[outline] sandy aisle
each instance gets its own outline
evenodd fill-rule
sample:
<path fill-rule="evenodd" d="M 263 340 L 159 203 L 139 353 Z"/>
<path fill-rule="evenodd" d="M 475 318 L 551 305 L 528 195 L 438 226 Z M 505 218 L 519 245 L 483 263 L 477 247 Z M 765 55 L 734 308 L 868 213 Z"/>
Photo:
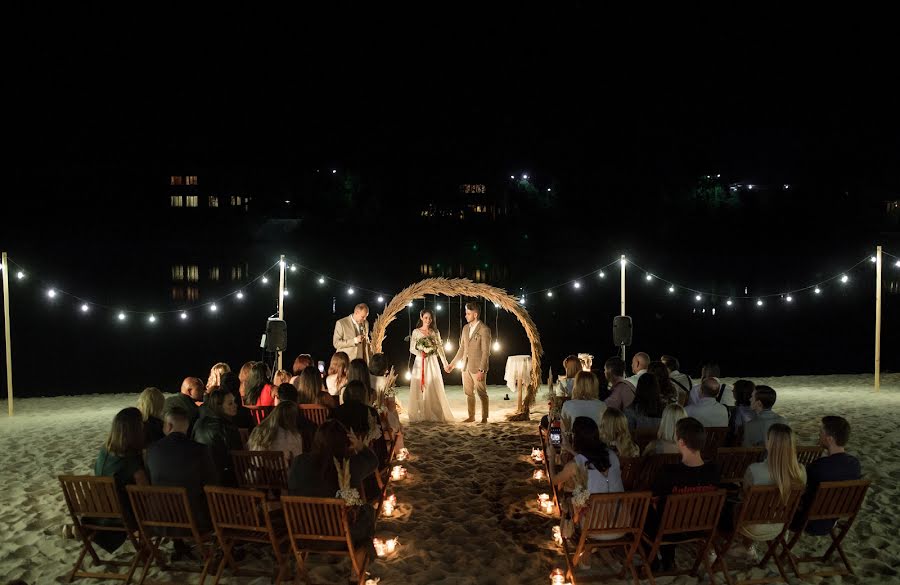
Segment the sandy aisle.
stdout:
<path fill-rule="evenodd" d="M 393 559 L 375 561 L 370 570 L 385 583 L 478 584 L 547 583 L 550 569 L 566 565 L 561 553 L 550 540 L 554 520 L 537 512 L 534 497 L 547 486 L 529 479 L 534 468 L 527 455 L 536 441 L 535 426 L 544 401 L 540 398 L 531 423 L 506 423 L 504 415 L 514 409 L 514 402 L 502 400 L 506 387 L 491 387 L 492 424 L 417 424 L 407 428 L 407 445 L 414 456 L 405 464 L 410 477 L 393 485 L 401 508 L 392 518 L 379 521 L 378 536 L 399 536 L 401 547 Z M 135 403 L 136 395 L 126 395 L 25 399 L 17 401 L 17 416 L 0 421 L 0 563 L 0 582 L 19 577 L 32 584 L 55 582 L 70 569 L 79 549 L 77 542 L 61 538 L 60 531 L 67 518 L 56 476 L 62 473 L 90 473 L 95 455 L 117 410 Z M 853 426 L 850 451 L 861 458 L 865 475 L 874 481 L 859 521 L 846 540 L 846 548 L 856 568 L 857 576 L 831 582 L 858 583 L 900 583 L 900 546 L 896 538 L 897 517 L 900 513 L 900 430 L 896 429 L 900 408 L 900 374 L 885 376 L 881 395 L 873 394 L 869 376 L 836 376 L 754 379 L 772 385 L 780 394 L 775 410 L 786 416 L 807 445 L 816 438 L 819 418 L 826 414 L 843 414 Z M 344 582 L 343 566 L 313 561 L 313 575 L 323 582 Z M 458 419 L 466 417 L 464 396 L 459 386 L 447 388 L 451 406 Z M 267 583 L 268 579 L 228 578 L 231 583 Z M 695 583 L 693 578 L 669 579 L 672 583 Z M 406 389 L 399 394 L 405 404 Z"/>

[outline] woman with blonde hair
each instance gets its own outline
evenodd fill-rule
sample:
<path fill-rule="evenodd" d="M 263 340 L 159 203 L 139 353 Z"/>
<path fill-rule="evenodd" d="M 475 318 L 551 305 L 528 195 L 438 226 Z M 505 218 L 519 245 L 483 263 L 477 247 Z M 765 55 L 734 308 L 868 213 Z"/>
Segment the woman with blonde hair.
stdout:
<path fill-rule="evenodd" d="M 298 429 L 299 410 L 296 403 L 291 401 L 284 401 L 279 403 L 267 417 L 251 432 L 248 442 L 249 449 L 253 451 L 283 451 L 286 463 L 290 465 L 292 459 L 303 452 L 303 441 Z"/>
<path fill-rule="evenodd" d="M 348 372 L 350 361 L 348 354 L 339 350 L 331 358 L 327 372 L 326 381 L 326 386 L 329 393 L 333 396 L 339 396 L 341 391 L 348 381 Z"/>
<path fill-rule="evenodd" d="M 595 421 L 599 427 L 606 407 L 605 403 L 599 400 L 599 392 L 600 384 L 599 379 L 594 373 L 587 371 L 579 371 L 574 377 L 575 379 L 572 392 L 572 399 L 565 402 L 560 411 L 560 415 L 562 422 L 561 427 L 564 435 L 571 432 L 574 421 L 577 417 L 588 417 Z"/>
<path fill-rule="evenodd" d="M 291 375 L 287 370 L 281 369 L 275 373 L 274 379 L 272 385 L 276 388 L 280 385 L 286 383 L 290 383 Z"/>
<path fill-rule="evenodd" d="M 231 372 L 230 366 L 226 363 L 222 362 L 218 362 L 211 367 L 210 373 L 206 385 L 206 393 L 208 393 L 220 386 L 222 373 L 223 374 Z"/>
<path fill-rule="evenodd" d="M 615 450 L 620 457 L 636 457 L 640 455 L 640 450 L 633 441 L 629 430 L 628 421 L 625 415 L 620 410 L 612 408 L 607 408 L 603 414 L 601 422 L 599 426 L 600 438 L 611 448 Z"/>
<path fill-rule="evenodd" d="M 754 463 L 748 467 L 743 480 L 743 488 L 745 492 L 755 485 L 777 485 L 782 502 L 786 503 L 790 497 L 792 489 L 806 486 L 806 471 L 798 462 L 796 450 L 796 438 L 790 426 L 779 423 L 769 426 L 766 443 L 767 457 L 766 461 Z M 763 524 L 749 526 L 741 529 L 741 534 L 750 541 L 747 548 L 749 558 L 758 560 L 758 553 L 755 547 L 754 541 L 767 541 L 776 537 L 783 529 L 783 524 Z"/>
<path fill-rule="evenodd" d="M 164 437 L 162 416 L 165 402 L 165 398 L 161 390 L 155 387 L 148 387 L 142 391 L 138 398 L 137 407 L 140 411 L 142 417 L 145 445 L 148 445 Z"/>
<path fill-rule="evenodd" d="M 560 376 L 558 382 L 556 392 L 556 396 L 564 396 L 568 398 L 572 398 L 575 378 L 580 371 L 582 371 L 582 366 L 580 361 L 576 355 L 568 355 L 563 362 L 563 366 L 565 374 Z"/>
<path fill-rule="evenodd" d="M 678 447 L 676 442 L 675 433 L 676 424 L 679 420 L 688 417 L 683 407 L 678 404 L 668 404 L 663 410 L 662 415 L 657 434 L 657 439 L 647 444 L 642 455 L 661 454 L 670 454 L 679 453 Z"/>

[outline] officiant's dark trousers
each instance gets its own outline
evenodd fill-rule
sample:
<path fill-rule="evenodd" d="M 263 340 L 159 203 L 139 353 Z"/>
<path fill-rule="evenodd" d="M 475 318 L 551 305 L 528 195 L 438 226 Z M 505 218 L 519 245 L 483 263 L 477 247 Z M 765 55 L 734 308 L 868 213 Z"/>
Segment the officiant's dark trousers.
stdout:
<path fill-rule="evenodd" d="M 488 395 L 486 389 L 486 374 L 485 380 L 479 381 L 475 379 L 476 375 L 464 370 L 462 376 L 464 389 L 467 399 L 468 412 L 469 418 L 475 418 L 475 393 L 477 392 L 481 402 L 482 410 L 482 421 L 488 420 L 489 408 Z"/>

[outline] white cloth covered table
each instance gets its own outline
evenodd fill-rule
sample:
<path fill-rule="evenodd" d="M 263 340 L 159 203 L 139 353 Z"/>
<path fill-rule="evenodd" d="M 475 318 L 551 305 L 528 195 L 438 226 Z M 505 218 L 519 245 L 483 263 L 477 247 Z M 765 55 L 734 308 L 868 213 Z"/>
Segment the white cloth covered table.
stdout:
<path fill-rule="evenodd" d="M 510 390 L 516 391 L 516 383 L 518 379 L 525 387 L 530 383 L 531 378 L 532 360 L 530 355 L 514 355 L 507 358 L 504 378 Z"/>

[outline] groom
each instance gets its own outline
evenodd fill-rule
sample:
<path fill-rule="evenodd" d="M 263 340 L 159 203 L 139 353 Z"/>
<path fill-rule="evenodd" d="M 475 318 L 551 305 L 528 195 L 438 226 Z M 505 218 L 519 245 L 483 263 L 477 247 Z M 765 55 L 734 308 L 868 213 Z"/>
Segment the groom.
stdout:
<path fill-rule="evenodd" d="M 475 399 L 474 394 L 477 390 L 482 406 L 482 423 L 486 423 L 488 419 L 489 409 L 488 395 L 486 389 L 486 374 L 489 368 L 489 359 L 491 343 L 491 331 L 479 319 L 480 310 L 477 303 L 466 303 L 465 314 L 467 324 L 463 327 L 459 344 L 459 350 L 454 358 L 445 368 L 446 373 L 450 373 L 457 362 L 461 359 L 465 360 L 462 376 L 464 389 L 467 399 L 468 417 L 464 422 L 475 422 Z"/>

